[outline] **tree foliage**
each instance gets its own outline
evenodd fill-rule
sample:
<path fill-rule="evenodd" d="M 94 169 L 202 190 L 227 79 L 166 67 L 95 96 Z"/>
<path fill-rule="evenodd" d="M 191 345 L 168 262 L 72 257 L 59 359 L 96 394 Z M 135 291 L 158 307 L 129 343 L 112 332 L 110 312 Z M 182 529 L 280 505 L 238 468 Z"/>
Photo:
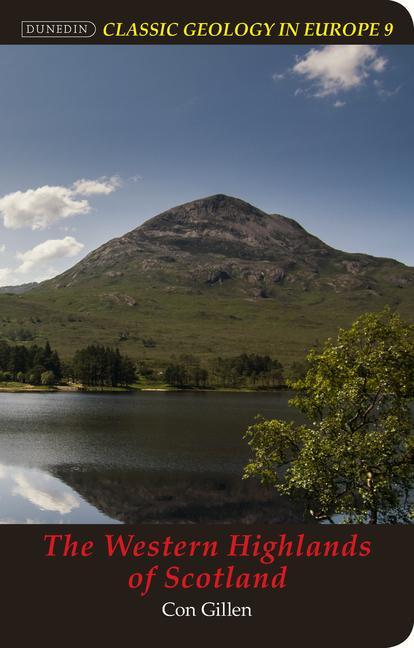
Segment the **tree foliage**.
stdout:
<path fill-rule="evenodd" d="M 280 386 L 284 382 L 283 367 L 279 360 L 274 359 L 267 355 L 251 354 L 242 353 L 238 356 L 227 358 L 218 358 L 214 361 L 212 371 L 214 377 L 218 384 L 233 387 L 273 387 Z"/>
<path fill-rule="evenodd" d="M 62 374 L 60 359 L 56 351 L 51 350 L 49 342 L 46 342 L 44 348 L 35 344 L 30 346 L 18 345 L 10 345 L 5 341 L 0 341 L 0 367 L 1 379 L 5 381 L 13 381 L 24 382 L 36 385 L 42 384 L 42 373 L 49 372 L 49 384 L 56 384 L 61 380 Z"/>
<path fill-rule="evenodd" d="M 332 520 L 336 516 L 345 521 L 379 523 L 409 522 L 412 517 L 411 490 L 414 484 L 414 442 L 411 403 L 414 396 L 414 328 L 388 309 L 381 312 L 362 315 L 349 329 L 340 330 L 337 340 L 328 340 L 321 352 L 314 350 L 308 354 L 308 368 L 305 376 L 290 385 L 297 392 L 290 404 L 298 408 L 304 417 L 303 425 L 279 420 L 261 420 L 247 429 L 246 435 L 253 455 L 245 470 L 244 477 L 255 476 L 272 485 L 281 493 L 302 498 L 309 514 L 318 520 Z"/>
<path fill-rule="evenodd" d="M 177 387 L 221 387 L 267 389 L 281 386 L 284 380 L 283 367 L 279 361 L 266 355 L 244 353 L 234 357 L 224 358 L 218 357 L 213 361 L 208 369 L 200 365 L 200 361 L 192 355 L 185 355 L 167 365 L 164 375 L 166 382 Z"/>
<path fill-rule="evenodd" d="M 207 386 L 208 376 L 208 371 L 198 365 L 188 367 L 187 365 L 174 363 L 167 366 L 165 372 L 165 380 L 168 384 L 178 388 L 192 388 L 194 387 L 199 388 Z"/>
<path fill-rule="evenodd" d="M 100 345 L 91 345 L 87 347 L 79 350 L 75 353 L 71 369 L 73 379 L 74 379 L 85 385 L 102 387 L 107 386 L 115 387 L 120 385 L 126 386 L 134 382 L 136 378 L 136 373 L 133 361 L 128 357 L 120 354 L 119 349 L 114 349 Z"/>

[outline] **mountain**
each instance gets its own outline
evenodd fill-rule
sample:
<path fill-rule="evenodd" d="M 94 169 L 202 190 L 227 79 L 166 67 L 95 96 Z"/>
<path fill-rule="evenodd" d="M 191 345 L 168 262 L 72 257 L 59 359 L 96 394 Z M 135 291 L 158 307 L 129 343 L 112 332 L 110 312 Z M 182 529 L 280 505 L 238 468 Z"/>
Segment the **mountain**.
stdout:
<path fill-rule="evenodd" d="M 254 297 L 268 297 L 277 293 L 276 285 L 285 284 L 306 290 L 319 287 L 330 287 L 335 290 L 358 289 L 379 292 L 384 282 L 394 286 L 414 285 L 414 271 L 393 260 L 379 259 L 361 254 L 349 254 L 335 250 L 307 232 L 296 221 L 277 214 L 267 214 L 240 199 L 217 195 L 173 208 L 149 220 L 124 236 L 110 241 L 93 252 L 71 269 L 50 282 L 54 288 L 68 288 L 96 279 L 119 279 L 127 274 L 161 278 L 161 273 L 171 289 L 179 290 L 186 286 L 203 288 L 227 281 L 240 282 L 234 288 Z"/>
<path fill-rule="evenodd" d="M 19 285 L 9 286 L 4 286 L 0 287 L 0 293 L 21 294 L 27 292 L 31 290 L 39 285 L 37 282 L 33 282 L 24 284 Z"/>
<path fill-rule="evenodd" d="M 349 322 L 362 312 L 381 308 L 388 303 L 410 318 L 414 311 L 414 270 L 394 260 L 336 250 L 308 232 L 296 221 L 277 214 L 268 214 L 241 200 L 223 195 L 216 195 L 177 206 L 156 216 L 130 232 L 99 247 L 66 272 L 21 295 L 0 295 L 0 309 L 7 307 L 12 321 L 3 321 L 3 335 L 13 325 L 32 329 L 34 337 L 47 337 L 67 356 L 80 345 L 94 341 L 118 346 L 137 358 L 147 358 L 163 364 L 173 354 L 188 353 L 205 357 L 251 352 L 270 353 L 289 363 L 304 356 L 307 348 Z"/>

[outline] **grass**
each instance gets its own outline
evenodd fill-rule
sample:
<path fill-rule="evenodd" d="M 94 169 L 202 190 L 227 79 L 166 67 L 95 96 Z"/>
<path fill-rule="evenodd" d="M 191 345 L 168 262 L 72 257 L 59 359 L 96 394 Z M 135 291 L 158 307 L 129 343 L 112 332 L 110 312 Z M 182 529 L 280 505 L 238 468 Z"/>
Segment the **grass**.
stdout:
<path fill-rule="evenodd" d="M 32 338 L 29 342 L 43 343 L 47 338 L 63 359 L 70 359 L 76 349 L 95 342 L 119 347 L 122 353 L 161 369 L 173 358 L 185 354 L 195 355 L 205 364 L 217 356 L 234 356 L 243 352 L 269 354 L 278 359 L 288 368 L 293 362 L 303 360 L 309 348 L 336 334 L 339 326 L 348 326 L 362 312 L 380 310 L 387 304 L 396 309 L 409 321 L 414 320 L 414 287 L 397 288 L 385 285 L 379 294 L 367 291 L 346 291 L 338 293 L 333 290 L 307 291 L 287 286 L 278 286 L 271 299 L 253 298 L 247 293 L 242 282 L 232 281 L 214 287 L 168 284 L 164 278 L 146 276 L 142 278 L 112 280 L 93 278 L 75 287 L 59 289 L 45 287 L 22 295 L 0 295 L 0 338 L 13 342 L 12 336 L 21 329 L 29 330 Z M 125 294 L 133 297 L 137 305 L 117 304 L 102 297 L 110 293 Z M 153 341 L 154 346 L 145 346 L 148 339 Z M 154 382 L 152 388 L 162 388 Z M 137 387 L 151 388 L 151 384 Z"/>
<path fill-rule="evenodd" d="M 37 386 L 24 383 L 9 381 L 11 382 L 0 382 L 0 391 L 9 392 L 41 392 L 56 391 L 56 388 L 51 387 L 47 386 Z"/>

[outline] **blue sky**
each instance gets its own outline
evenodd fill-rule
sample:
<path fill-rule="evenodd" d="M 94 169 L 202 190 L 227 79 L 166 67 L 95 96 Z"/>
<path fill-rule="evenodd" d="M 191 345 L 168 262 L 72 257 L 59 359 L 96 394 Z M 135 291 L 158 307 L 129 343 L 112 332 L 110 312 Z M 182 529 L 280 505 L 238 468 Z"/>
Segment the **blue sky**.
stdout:
<path fill-rule="evenodd" d="M 171 206 L 213 193 L 225 193 L 242 198 L 269 212 L 277 212 L 295 219 L 326 242 L 341 249 L 392 257 L 414 266 L 413 227 L 414 126 L 412 118 L 414 103 L 414 48 L 410 46 L 332 46 L 317 48 L 286 46 L 3 46 L 0 50 L 0 285 L 43 279 L 69 267 L 88 252 L 113 237 L 129 231 L 148 218 Z"/>

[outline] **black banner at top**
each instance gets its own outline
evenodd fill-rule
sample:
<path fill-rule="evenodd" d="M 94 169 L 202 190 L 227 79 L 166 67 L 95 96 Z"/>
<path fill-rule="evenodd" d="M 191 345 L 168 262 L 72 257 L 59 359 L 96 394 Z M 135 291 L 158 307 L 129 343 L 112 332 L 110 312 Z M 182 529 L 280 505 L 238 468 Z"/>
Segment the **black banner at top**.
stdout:
<path fill-rule="evenodd" d="M 367 0 L 363 2 L 330 2 L 320 0 L 316 2 L 255 2 L 250 5 L 223 6 L 218 3 L 211 3 L 191 7 L 170 3 L 164 8 L 160 3 L 153 4 L 133 3 L 120 5 L 116 3 L 98 7 L 70 4 L 43 3 L 37 7 L 35 2 L 27 7 L 10 7 L 3 11 L 0 26 L 0 43 L 7 44 L 213 44 L 351 44 L 359 43 L 388 44 L 414 44 L 414 29 L 412 19 L 407 9 L 399 3 L 389 0 Z"/>

